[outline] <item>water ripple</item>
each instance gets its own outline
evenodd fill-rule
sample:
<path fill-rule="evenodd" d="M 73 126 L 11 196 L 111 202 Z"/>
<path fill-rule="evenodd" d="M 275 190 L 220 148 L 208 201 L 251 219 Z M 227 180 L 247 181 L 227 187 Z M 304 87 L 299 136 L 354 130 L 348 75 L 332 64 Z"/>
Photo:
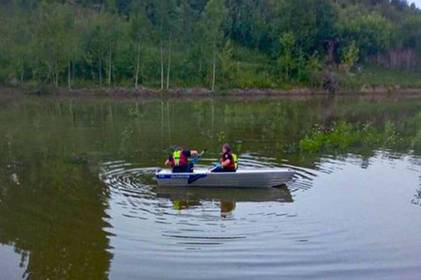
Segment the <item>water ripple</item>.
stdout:
<path fill-rule="evenodd" d="M 413 271 L 416 262 L 400 263 L 402 259 L 416 259 L 416 252 L 407 244 L 403 253 L 396 253 L 396 247 L 407 243 L 403 240 L 394 240 L 395 232 L 402 228 L 411 233 L 411 240 L 419 240 L 414 229 L 405 227 L 408 222 L 403 218 L 393 221 L 401 226 L 391 227 L 382 227 L 394 213 L 392 203 L 386 208 L 382 207 L 385 192 L 395 193 L 396 201 L 402 196 L 400 189 L 377 173 L 384 174 L 385 168 L 395 179 L 397 174 L 406 174 L 406 180 L 419 171 L 412 157 L 390 157 L 379 151 L 373 157 L 366 159 L 353 155 L 338 157 L 327 156 L 319 159 L 314 168 L 298 167 L 288 162 L 254 155 L 241 155 L 241 168 L 256 168 L 285 166 L 295 170 L 296 174 L 287 187 L 259 190 L 165 188 L 157 187 L 153 178 L 156 168 L 144 168 L 135 163 L 116 161 L 103 163 L 100 177 L 110 190 L 109 223 L 114 226 L 109 232 L 114 235 L 111 246 L 116 256 L 122 255 L 126 265 L 144 264 L 143 275 L 160 275 L 154 267 L 157 262 L 174 267 L 179 265 L 196 267 L 190 276 L 183 275 L 180 279 L 196 279 L 199 274 L 202 278 L 241 279 L 246 276 L 253 280 L 253 275 L 260 278 L 275 279 L 291 276 L 322 278 L 341 278 L 346 272 L 350 279 L 366 275 L 383 276 L 393 272 L 395 276 L 404 271 Z M 412 205 L 419 204 L 419 191 L 413 191 L 404 203 Z M 210 265 L 222 268 L 223 274 L 216 273 L 207 274 Z M 202 160 L 201 166 L 210 166 L 215 159 Z M 384 228 L 373 240 L 373 233 L 377 227 Z M 372 204 L 386 212 L 373 212 Z M 368 264 L 371 258 L 383 266 Z M 229 267 L 247 268 L 247 273 L 242 273 L 244 269 L 233 269 Z M 269 272 L 262 276 L 265 267 L 271 268 Z M 398 206 L 402 209 L 407 206 L 401 202 Z M 373 190 L 380 185 L 383 191 Z M 407 214 L 414 210 L 406 208 Z"/>

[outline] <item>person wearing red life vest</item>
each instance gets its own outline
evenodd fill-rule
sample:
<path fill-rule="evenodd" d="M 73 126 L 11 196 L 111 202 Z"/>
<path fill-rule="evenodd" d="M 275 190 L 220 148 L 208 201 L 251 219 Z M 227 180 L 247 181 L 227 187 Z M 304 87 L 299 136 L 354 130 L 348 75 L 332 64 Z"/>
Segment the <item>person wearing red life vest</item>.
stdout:
<path fill-rule="evenodd" d="M 232 150 L 229 144 L 224 144 L 222 147 L 222 152 L 220 158 L 220 166 L 216 167 L 213 171 L 214 172 L 235 172 L 237 169 L 237 157 L 236 155 L 232 153 Z"/>
<path fill-rule="evenodd" d="M 171 167 L 173 172 L 176 173 L 189 173 L 193 171 L 193 166 L 194 165 L 189 162 L 189 158 L 194 157 L 199 155 L 198 151 L 194 150 L 185 150 L 181 147 L 177 147 L 174 151 L 168 158 L 165 162 L 165 166 L 166 165 Z"/>

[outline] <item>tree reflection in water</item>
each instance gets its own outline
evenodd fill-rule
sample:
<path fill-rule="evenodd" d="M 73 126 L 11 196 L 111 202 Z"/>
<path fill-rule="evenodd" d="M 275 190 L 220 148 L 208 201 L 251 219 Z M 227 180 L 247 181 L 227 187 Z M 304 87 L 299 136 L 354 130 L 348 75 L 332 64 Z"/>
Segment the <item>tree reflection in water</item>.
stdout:
<path fill-rule="evenodd" d="M 11 177 L 6 175 L 12 171 L 6 169 L 1 171 L 0 212 L 0 243 L 13 246 L 21 256 L 20 266 L 26 266 L 24 277 L 30 279 L 103 279 L 107 278 L 110 263 L 112 256 L 109 252 L 109 240 L 105 229 L 109 226 L 106 221 L 107 195 L 101 182 L 91 175 L 86 167 L 68 163 L 50 157 L 48 160 L 41 155 L 33 158 L 31 162 L 23 161 L 18 169 L 13 170 Z M 19 186 L 13 179 L 16 175 L 19 180 Z"/>

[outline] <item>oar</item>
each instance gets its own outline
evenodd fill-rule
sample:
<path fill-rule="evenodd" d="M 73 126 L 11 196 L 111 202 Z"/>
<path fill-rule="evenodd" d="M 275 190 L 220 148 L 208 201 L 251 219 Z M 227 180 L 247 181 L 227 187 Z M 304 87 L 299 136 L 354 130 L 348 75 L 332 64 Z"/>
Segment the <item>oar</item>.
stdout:
<path fill-rule="evenodd" d="M 217 169 L 221 167 L 221 164 L 217 163 L 219 164 L 217 164 L 209 170 L 211 173 L 215 171 Z"/>

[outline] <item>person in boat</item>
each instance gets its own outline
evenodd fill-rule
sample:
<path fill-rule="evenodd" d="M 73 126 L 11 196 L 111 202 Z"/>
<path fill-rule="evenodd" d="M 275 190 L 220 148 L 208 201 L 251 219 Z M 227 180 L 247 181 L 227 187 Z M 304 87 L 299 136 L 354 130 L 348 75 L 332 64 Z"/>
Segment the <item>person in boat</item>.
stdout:
<path fill-rule="evenodd" d="M 189 162 L 189 158 L 194 157 L 199 155 L 198 151 L 194 150 L 185 150 L 181 147 L 176 147 L 174 151 L 168 158 L 165 162 L 165 165 L 171 167 L 173 172 L 176 173 L 188 173 L 193 171 L 193 164 Z"/>
<path fill-rule="evenodd" d="M 237 157 L 236 155 L 232 153 L 232 150 L 229 144 L 224 144 L 222 147 L 222 152 L 220 158 L 220 165 L 216 167 L 213 171 L 214 172 L 236 172 L 237 168 Z"/>

